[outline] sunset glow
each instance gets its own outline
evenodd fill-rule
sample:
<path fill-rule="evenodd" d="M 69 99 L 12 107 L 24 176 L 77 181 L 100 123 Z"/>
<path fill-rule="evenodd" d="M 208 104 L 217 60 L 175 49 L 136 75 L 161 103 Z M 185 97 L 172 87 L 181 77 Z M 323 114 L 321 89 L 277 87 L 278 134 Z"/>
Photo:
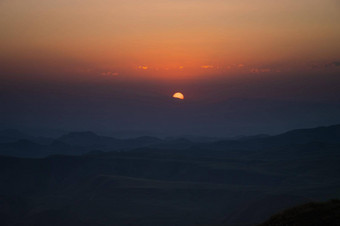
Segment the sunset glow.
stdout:
<path fill-rule="evenodd" d="M 175 130 L 176 124 L 189 130 L 197 125 L 202 133 L 209 133 L 206 127 L 215 126 L 221 131 L 233 128 L 239 133 L 254 128 L 265 128 L 256 117 L 263 116 L 269 128 L 276 123 L 288 129 L 289 122 L 276 119 L 271 122 L 265 116 L 276 116 L 271 110 L 277 110 L 278 118 L 288 118 L 282 112 L 290 108 L 283 105 L 276 105 L 271 102 L 290 103 L 295 111 L 288 114 L 293 117 L 291 125 L 302 125 L 303 120 L 315 123 L 322 117 L 330 121 L 337 118 L 333 110 L 324 110 L 322 114 L 309 108 L 308 113 L 299 112 L 304 103 L 320 103 L 337 107 L 340 94 L 340 12 L 339 0 L 286 0 L 280 1 L 258 0 L 163 0 L 98 0 L 1 0 L 0 5 L 0 88 L 2 96 L 0 109 L 5 122 L 32 127 L 39 121 L 42 127 L 55 123 L 62 126 L 71 124 L 80 127 L 88 123 L 99 128 L 109 130 L 114 127 L 129 128 L 139 130 Z M 184 100 L 189 100 L 172 114 L 173 102 Z M 267 112 L 252 115 L 255 109 L 262 109 Z M 305 116 L 310 114 L 315 111 L 315 117 Z M 291 115 L 300 115 L 299 120 Z M 185 95 L 174 91 L 185 91 Z M 221 103 L 221 107 L 211 107 Z M 220 120 L 215 123 L 208 120 Z"/>
<path fill-rule="evenodd" d="M 11 71 L 19 65 L 22 70 L 29 74 L 46 73 L 53 71 L 62 76 L 68 73 L 93 76 L 103 70 L 126 74 L 133 77 L 139 77 L 136 67 L 141 71 L 145 71 L 144 77 L 171 78 L 186 78 L 194 79 L 214 71 L 215 75 L 225 76 L 223 68 L 231 67 L 235 69 L 232 74 L 242 74 L 256 68 L 280 67 L 280 70 L 287 70 L 296 66 L 303 68 L 305 64 L 313 62 L 326 64 L 339 58 L 340 48 L 338 44 L 340 33 L 338 26 L 340 6 L 337 1 L 329 0 L 321 1 L 313 0 L 269 2 L 265 0 L 227 1 L 159 1 L 153 0 L 139 1 L 135 0 L 97 1 L 65 1 L 36 0 L 22 1 L 14 0 L 0 2 L 0 11 L 2 18 L 0 25 L 2 27 L 1 40 L 2 49 L 0 55 L 4 70 Z M 163 70 L 180 69 L 168 75 L 160 73 L 156 75 L 150 70 L 155 69 Z M 248 67 L 237 67 L 237 65 L 248 65 Z M 35 66 L 39 61 L 39 71 Z"/>

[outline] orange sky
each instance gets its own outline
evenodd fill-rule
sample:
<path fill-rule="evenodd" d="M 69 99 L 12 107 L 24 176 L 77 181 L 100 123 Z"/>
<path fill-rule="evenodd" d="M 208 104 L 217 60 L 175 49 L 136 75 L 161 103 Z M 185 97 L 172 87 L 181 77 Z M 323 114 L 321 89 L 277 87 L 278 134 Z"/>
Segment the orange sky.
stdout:
<path fill-rule="evenodd" d="M 7 68 L 7 72 L 15 71 L 19 73 L 36 73 L 40 71 L 51 76 L 53 71 L 67 73 L 112 76 L 128 75 L 149 77 L 192 77 L 208 74 L 233 74 L 251 72 L 281 71 L 288 68 L 313 62 L 319 64 L 336 61 L 340 58 L 340 13 L 340 3 L 336 0 L 284 0 L 280 1 L 258 0 L 230 1 L 216 0 L 110 0 L 95 1 L 91 0 L 2 0 L 0 4 L 0 25 L 1 29 L 0 40 L 0 59 Z"/>

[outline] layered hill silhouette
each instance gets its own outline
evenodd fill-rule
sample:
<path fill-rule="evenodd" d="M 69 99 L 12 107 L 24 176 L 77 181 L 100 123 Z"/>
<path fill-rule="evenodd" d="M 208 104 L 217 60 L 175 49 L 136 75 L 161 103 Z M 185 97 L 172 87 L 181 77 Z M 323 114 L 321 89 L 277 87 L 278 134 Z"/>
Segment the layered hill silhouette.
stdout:
<path fill-rule="evenodd" d="M 5 132 L 1 132 L 0 154 L 0 225 L 122 225 L 150 226 L 167 225 L 189 226 L 194 225 L 257 225 L 267 220 L 274 214 L 294 206 L 312 201 L 322 201 L 340 197 L 340 144 L 339 125 L 335 126 L 290 131 L 276 136 L 257 136 L 217 141 L 209 139 L 202 141 L 185 138 L 162 139 L 151 137 L 142 137 L 127 139 L 120 139 L 98 135 L 92 132 L 73 132 L 54 139 L 44 139 L 13 132 L 6 136 Z M 286 219 L 273 217 L 270 221 L 280 219 Z"/>
<path fill-rule="evenodd" d="M 203 140 L 205 138 L 195 139 L 178 138 L 162 139 L 148 136 L 126 139 L 119 139 L 107 136 L 101 136 L 91 131 L 83 132 L 72 132 L 55 139 L 44 137 L 37 137 L 31 136 L 16 130 L 8 130 L 0 131 L 0 154 L 5 155 L 19 157 L 44 157 L 55 154 L 78 155 L 94 151 L 106 151 L 104 152 L 129 150 L 148 147 L 166 149 L 186 149 L 191 148 L 221 150 L 227 150 L 238 149 L 242 150 L 249 149 L 253 150 L 257 149 L 281 147 L 286 146 L 305 145 L 310 143 L 318 145 L 325 144 L 331 144 L 335 145 L 340 143 L 340 125 L 334 125 L 336 126 L 322 127 L 307 129 L 294 130 L 275 136 L 261 135 L 216 141 Z"/>

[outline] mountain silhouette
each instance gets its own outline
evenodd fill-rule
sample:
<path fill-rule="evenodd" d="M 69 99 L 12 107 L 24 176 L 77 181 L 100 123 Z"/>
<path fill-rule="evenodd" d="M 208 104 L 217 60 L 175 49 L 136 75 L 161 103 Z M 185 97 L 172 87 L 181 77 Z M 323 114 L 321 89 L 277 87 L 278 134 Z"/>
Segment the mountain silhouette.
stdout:
<path fill-rule="evenodd" d="M 161 139 L 153 137 L 140 137 L 128 139 L 120 139 L 98 135 L 92 132 L 75 132 L 66 134 L 47 144 L 43 144 L 30 140 L 18 140 L 11 142 L 0 143 L 0 223 L 5 226 L 16 225 L 110 225 L 156 226 L 231 225 L 258 225 L 274 214 L 287 208 L 312 201 L 317 202 L 339 197 L 340 145 L 338 138 L 339 125 L 333 126 L 290 131 L 274 136 L 257 136 L 228 140 L 201 142 L 183 138 L 173 138 Z M 333 210 L 321 207 L 319 215 L 327 217 Z M 303 213 L 297 217 L 305 219 Z M 295 216 L 289 215 L 288 220 Z"/>

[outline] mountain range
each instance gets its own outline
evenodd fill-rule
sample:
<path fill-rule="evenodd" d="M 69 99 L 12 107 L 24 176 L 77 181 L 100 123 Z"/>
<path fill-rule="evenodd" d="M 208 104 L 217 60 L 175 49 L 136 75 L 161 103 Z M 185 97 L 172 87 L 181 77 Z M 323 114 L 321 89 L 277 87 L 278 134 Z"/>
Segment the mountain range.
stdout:
<path fill-rule="evenodd" d="M 128 139 L 121 139 L 98 135 L 92 132 L 72 132 L 56 138 L 47 138 L 30 136 L 13 130 L 0 132 L 0 182 L 0 225 L 73 225 L 134 225 L 138 226 L 177 225 L 223 225 L 238 226 L 256 225 L 266 221 L 274 214 L 293 206 L 311 202 L 340 198 L 340 125 L 333 126 L 296 130 L 273 136 L 264 135 L 217 140 L 205 139 L 174 138 L 162 139 L 154 137 L 140 137 Z"/>

